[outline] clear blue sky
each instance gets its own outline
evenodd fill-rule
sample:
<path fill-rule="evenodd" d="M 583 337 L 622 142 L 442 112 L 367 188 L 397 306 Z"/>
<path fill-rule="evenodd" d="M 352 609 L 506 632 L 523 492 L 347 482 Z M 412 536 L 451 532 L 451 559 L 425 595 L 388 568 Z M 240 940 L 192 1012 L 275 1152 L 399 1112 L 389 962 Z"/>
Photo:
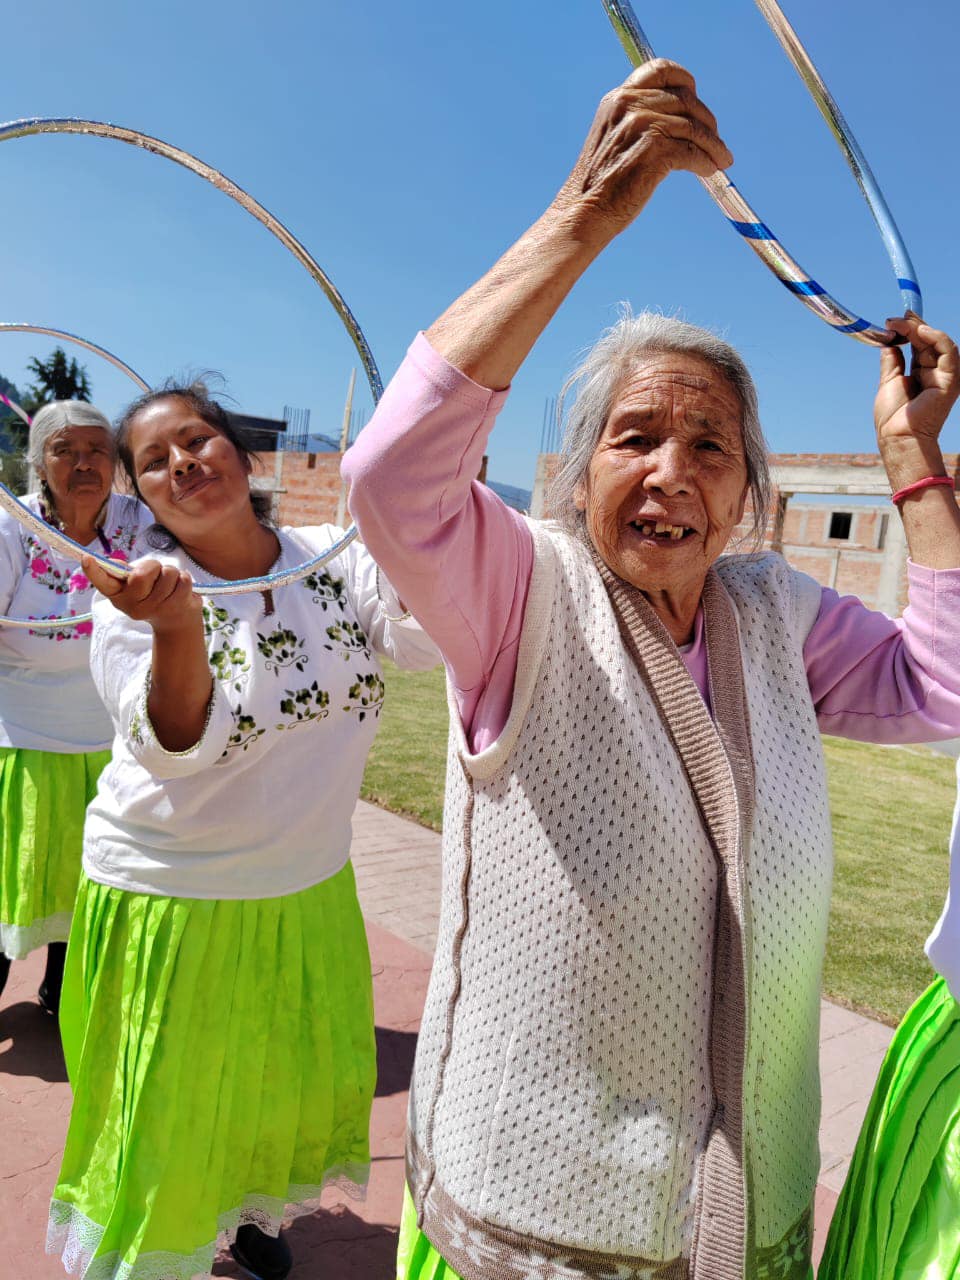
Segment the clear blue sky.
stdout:
<path fill-rule="evenodd" d="M 200 155 L 254 194 L 301 238 L 333 278 L 359 318 L 386 379 L 396 367 L 411 337 L 490 264 L 547 202 L 573 162 L 599 97 L 630 69 L 598 0 L 483 0 L 472 5 L 422 0 L 368 0 L 364 3 L 168 0 L 163 4 L 50 1 L 9 7 L 4 22 L 3 116 L 88 115 L 153 133 Z M 171 164 L 110 141 L 44 137 L 7 142 L 0 150 L 3 238 L 0 320 L 29 320 L 83 333 L 115 351 L 153 382 L 181 369 L 218 368 L 245 411 L 278 416 L 284 404 L 311 408 L 313 430 L 337 430 L 353 351 L 321 293 L 267 233 L 217 192 Z M 582 281 L 523 369 L 491 442 L 491 478 L 530 486 L 546 396 L 555 394 L 576 353 L 612 319 L 619 299 L 671 311 L 720 330 L 742 351 L 757 376 L 765 426 L 773 449 L 803 451 L 871 449 L 876 352 L 832 332 L 798 305 L 742 244 L 693 178 L 680 174 L 661 188 L 644 214 Z M 690 66 L 737 159 L 732 175 L 754 207 L 807 269 L 850 308 L 878 321 L 900 309 L 899 293 L 866 207 L 814 106 L 750 0 L 638 0 L 636 11 L 657 50 Z M 960 165 L 958 161 L 960 10 L 954 1 L 787 0 L 786 10 L 858 136 L 911 249 L 932 321 L 960 334 Z M 113 414 L 129 396 L 128 385 L 94 357 L 85 357 L 99 404 Z M 4 336 L 0 371 L 22 383 L 26 359 L 51 347 L 45 340 Z M 947 428 L 946 448 L 960 449 L 957 422 Z"/>

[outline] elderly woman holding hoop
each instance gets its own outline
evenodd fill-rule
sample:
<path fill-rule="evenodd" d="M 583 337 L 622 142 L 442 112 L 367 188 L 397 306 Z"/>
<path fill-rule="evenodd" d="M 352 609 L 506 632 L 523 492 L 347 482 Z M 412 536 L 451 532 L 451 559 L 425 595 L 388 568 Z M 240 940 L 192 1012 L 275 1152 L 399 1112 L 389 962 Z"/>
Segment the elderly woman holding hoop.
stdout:
<path fill-rule="evenodd" d="M 50 1013 L 58 1012 L 65 951 L 80 872 L 84 814 L 108 755 L 113 730 L 89 674 L 90 621 L 72 625 L 70 619 L 88 612 L 93 589 L 76 561 L 59 555 L 5 512 L 0 515 L 0 614 L 14 619 L 64 619 L 62 627 L 0 629 L 0 991 L 8 976 L 10 962 L 47 943 L 47 968 L 38 996 Z M 28 460 L 40 479 L 40 491 L 23 499 L 30 510 L 83 545 L 124 559 L 129 555 L 148 513 L 135 498 L 111 492 L 115 463 L 114 436 L 107 418 L 89 403 L 59 400 L 40 408 L 29 429 Z"/>
<path fill-rule="evenodd" d="M 121 582 L 90 559 L 82 565 L 103 596 L 95 598 L 92 673 L 116 731 L 113 754 L 88 812 L 80 887 L 65 976 L 62 1033 L 74 1104 L 50 1220 L 48 1248 L 61 1250 L 68 1271 L 136 1280 L 187 1280 L 210 1269 L 219 1232 L 238 1228 L 232 1247 L 240 1264 L 262 1280 L 282 1280 L 293 1263 L 279 1228 L 283 1216 L 312 1210 L 326 1182 L 363 1183 L 369 1166 L 368 1125 L 376 1073 L 370 965 L 349 856 L 352 814 L 384 694 L 376 652 L 411 667 L 435 666 L 438 651 L 395 599 L 366 551 L 355 541 L 322 571 L 270 591 L 204 598 L 203 583 L 258 577 L 299 565 L 331 544 L 331 527 L 275 529 L 250 485 L 251 456 L 221 406 L 198 384 L 150 392 L 127 409 L 118 431 L 119 455 L 131 482 L 158 522 L 143 538 L 155 550 Z"/>
<path fill-rule="evenodd" d="M 817 1155 L 819 993 L 831 879 L 831 831 L 819 730 L 879 742 L 921 741 L 960 733 L 960 518 L 937 438 L 960 388 L 956 346 L 912 315 L 889 326 L 914 348 L 909 377 L 899 349 L 883 349 L 875 412 L 879 444 L 910 543 L 910 609 L 896 622 L 823 588 L 773 554 L 724 555 L 751 497 L 759 530 L 769 485 L 753 381 L 738 354 L 708 332 L 658 316 L 626 317 L 601 339 L 578 369 L 552 523 L 526 522 L 473 480 L 506 388 L 572 285 L 674 169 L 707 174 L 733 160 L 686 70 L 662 59 L 644 66 L 603 100 L 576 166 L 547 211 L 492 269 L 418 339 L 345 464 L 352 511 L 367 545 L 445 656 L 454 724 L 445 807 L 443 914 L 411 1092 L 407 1198 L 398 1271 L 403 1280 L 640 1279 L 807 1280 Z"/>

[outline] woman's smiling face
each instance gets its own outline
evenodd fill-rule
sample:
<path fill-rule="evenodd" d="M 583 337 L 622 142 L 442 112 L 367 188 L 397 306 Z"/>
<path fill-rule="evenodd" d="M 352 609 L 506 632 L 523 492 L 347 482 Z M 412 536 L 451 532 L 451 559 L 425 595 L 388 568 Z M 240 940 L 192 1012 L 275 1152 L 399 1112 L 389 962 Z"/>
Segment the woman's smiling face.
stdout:
<path fill-rule="evenodd" d="M 699 599 L 708 569 L 722 553 L 743 514 L 748 488 L 748 475 L 742 430 L 743 409 L 738 394 L 726 378 L 702 358 L 685 353 L 665 353 L 647 358 L 624 377 L 614 397 L 612 408 L 591 460 L 586 482 L 576 499 L 585 516 L 590 537 L 603 560 L 618 576 L 648 593 Z"/>
<path fill-rule="evenodd" d="M 235 513 L 247 516 L 250 510 L 249 465 L 229 439 L 197 413 L 190 402 L 174 394 L 154 401 L 137 413 L 129 429 L 128 443 L 139 493 L 157 520 L 181 541 L 195 546 L 203 542 L 204 531 L 219 527 Z"/>

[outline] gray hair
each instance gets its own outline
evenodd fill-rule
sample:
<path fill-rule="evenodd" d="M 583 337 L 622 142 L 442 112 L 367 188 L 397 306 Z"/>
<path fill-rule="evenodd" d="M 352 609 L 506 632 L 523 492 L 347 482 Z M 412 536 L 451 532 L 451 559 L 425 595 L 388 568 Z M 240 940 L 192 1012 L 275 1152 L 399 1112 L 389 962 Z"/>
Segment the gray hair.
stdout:
<path fill-rule="evenodd" d="M 72 400 L 61 400 L 47 403 L 37 411 L 30 426 L 26 454 L 29 465 L 36 471 L 40 471 L 44 464 L 44 452 L 47 442 L 59 431 L 69 426 L 89 426 L 102 428 L 108 435 L 112 451 L 115 452 L 115 438 L 110 422 L 103 413 L 87 402 Z"/>
<path fill-rule="evenodd" d="M 757 393 L 751 374 L 735 349 L 710 331 L 677 319 L 648 311 L 634 316 L 625 306 L 618 322 L 603 333 L 565 383 L 561 392 L 559 413 L 566 418 L 560 468 L 549 490 L 550 515 L 572 534 L 582 536 L 585 530 L 585 515 L 576 507 L 576 495 L 586 478 L 592 458 L 612 408 L 614 396 L 624 376 L 649 356 L 679 352 L 696 356 L 715 367 L 737 394 L 742 406 L 742 432 L 752 509 L 752 543 L 760 547 L 773 493 L 766 446 L 760 422 Z M 576 399 L 567 411 L 565 407 L 573 391 Z"/>

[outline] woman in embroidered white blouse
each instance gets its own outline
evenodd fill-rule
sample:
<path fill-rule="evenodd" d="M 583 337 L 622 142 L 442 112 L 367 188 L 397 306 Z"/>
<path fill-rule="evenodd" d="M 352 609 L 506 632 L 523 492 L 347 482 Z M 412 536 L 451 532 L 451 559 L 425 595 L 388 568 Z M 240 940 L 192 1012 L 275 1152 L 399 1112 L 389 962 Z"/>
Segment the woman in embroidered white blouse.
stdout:
<path fill-rule="evenodd" d="M 75 1103 L 51 1213 L 49 1247 L 61 1249 L 66 1267 L 145 1280 L 192 1277 L 211 1268 L 218 1232 L 239 1227 L 231 1248 L 250 1273 L 279 1280 L 292 1266 L 279 1221 L 314 1207 L 325 1182 L 365 1182 L 375 1063 L 370 967 L 349 857 L 352 814 L 384 694 L 375 651 L 410 667 L 433 667 L 438 653 L 383 583 L 382 600 L 372 558 L 355 542 L 324 570 L 276 591 L 205 599 L 191 583 L 248 577 L 301 563 L 332 540 L 332 528 L 277 529 L 268 524 L 249 485 L 250 457 L 221 407 L 199 385 L 148 394 L 128 410 L 119 427 L 119 450 L 130 479 L 159 522 L 144 538 L 161 548 L 121 583 L 90 563 L 85 566 L 98 589 L 91 670 L 117 731 L 114 755 L 88 813 L 78 910 L 64 981 L 72 1000 L 62 1033 Z"/>
<path fill-rule="evenodd" d="M 90 623 L 69 624 L 53 629 L 0 628 L 0 991 L 7 980 L 10 962 L 47 943 L 47 967 L 39 993 L 41 1004 L 52 1014 L 58 1011 L 65 952 L 79 876 L 84 813 L 108 756 L 113 730 L 89 674 Z M 129 556 L 147 512 L 135 498 L 111 492 L 116 451 L 110 422 L 92 404 L 61 400 L 41 407 L 30 426 L 27 449 L 29 462 L 40 478 L 40 490 L 23 498 L 29 509 L 82 545 L 123 558 Z M 68 618 L 89 612 L 92 587 L 75 559 L 58 554 L 5 512 L 0 514 L 0 614 L 17 618 Z"/>

